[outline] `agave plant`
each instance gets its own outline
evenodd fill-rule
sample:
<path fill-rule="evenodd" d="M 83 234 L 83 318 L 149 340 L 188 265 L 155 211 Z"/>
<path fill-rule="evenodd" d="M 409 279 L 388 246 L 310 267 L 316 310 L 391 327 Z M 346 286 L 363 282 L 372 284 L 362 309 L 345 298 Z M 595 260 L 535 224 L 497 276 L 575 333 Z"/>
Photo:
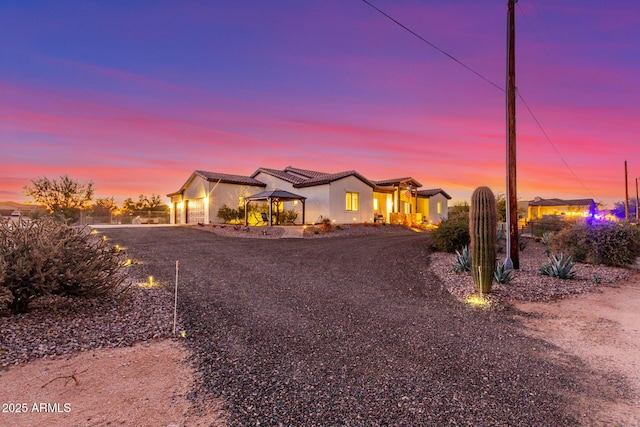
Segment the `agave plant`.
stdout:
<path fill-rule="evenodd" d="M 574 269 L 575 264 L 571 262 L 572 258 L 571 255 L 565 258 L 563 254 L 558 255 L 554 254 L 548 257 L 549 262 L 541 267 L 539 271 L 540 275 L 545 275 L 562 279 L 574 279 L 576 276 L 576 272 L 572 269 Z"/>
<path fill-rule="evenodd" d="M 505 269 L 504 264 L 498 263 L 494 272 L 494 282 L 501 284 L 507 284 L 511 282 L 513 278 L 511 274 L 512 274 L 512 270 Z"/>
<path fill-rule="evenodd" d="M 466 272 L 471 270 L 470 259 L 470 252 L 468 246 L 464 246 L 461 251 L 456 250 L 456 259 L 453 266 L 453 272 L 458 273 Z"/>

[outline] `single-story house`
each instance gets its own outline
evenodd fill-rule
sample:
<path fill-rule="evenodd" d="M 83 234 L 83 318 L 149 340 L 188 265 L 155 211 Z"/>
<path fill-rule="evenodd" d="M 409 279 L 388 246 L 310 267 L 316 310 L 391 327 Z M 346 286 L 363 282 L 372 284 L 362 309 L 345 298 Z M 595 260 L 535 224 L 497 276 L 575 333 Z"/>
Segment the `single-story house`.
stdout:
<path fill-rule="evenodd" d="M 538 197 L 528 203 L 528 210 L 527 221 L 539 219 L 546 215 L 577 216 L 585 217 L 594 213 L 602 207 L 592 199 L 581 199 L 565 200 L 556 198 L 546 199 Z"/>
<path fill-rule="evenodd" d="M 284 169 L 259 168 L 251 176 L 245 176 L 195 170 L 178 191 L 167 195 L 171 200 L 171 224 L 220 223 L 224 221 L 216 215 L 223 206 L 236 209 L 246 206 L 247 201 L 257 200 L 253 196 L 273 190 L 287 191 L 288 199 L 277 203 L 278 211 L 293 210 L 299 213 L 295 223 L 302 223 L 303 205 L 305 223 L 317 223 L 327 218 L 340 224 L 382 221 L 389 223 L 436 223 L 447 218 L 449 195 L 442 189 L 419 190 L 422 184 L 410 177 L 378 181 L 369 180 L 354 170 L 330 173 L 301 169 L 289 166 Z"/>

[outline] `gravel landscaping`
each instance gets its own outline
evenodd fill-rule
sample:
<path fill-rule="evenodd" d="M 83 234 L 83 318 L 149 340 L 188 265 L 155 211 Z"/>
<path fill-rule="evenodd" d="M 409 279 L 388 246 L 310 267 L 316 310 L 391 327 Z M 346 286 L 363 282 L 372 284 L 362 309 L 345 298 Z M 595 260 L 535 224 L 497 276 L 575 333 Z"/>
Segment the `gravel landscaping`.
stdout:
<path fill-rule="evenodd" d="M 533 242 L 521 255 L 521 266 L 512 285 L 497 286 L 490 309 L 476 308 L 460 301 L 473 290 L 470 276 L 453 274 L 451 254 L 430 254 L 427 235 L 391 227 L 350 227 L 326 238 L 278 239 L 253 231 L 204 227 L 170 227 L 162 228 L 119 228 L 104 230 L 112 241 L 125 247 L 138 264 L 130 267 L 134 283 L 153 275 L 160 288 L 147 289 L 135 286 L 126 298 L 99 302 L 58 300 L 55 311 L 43 308 L 46 301 L 32 303 L 30 314 L 0 317 L 0 356 L 3 367 L 39 357 L 54 357 L 97 347 L 121 346 L 171 335 L 175 260 L 180 260 L 180 330 L 184 330 L 200 379 L 192 393 L 192 399 L 205 407 L 212 396 L 226 401 L 229 425 L 326 425 L 580 425 L 573 404 L 596 390 L 600 396 L 625 394 L 623 380 L 601 377 L 548 343 L 524 335 L 507 305 L 510 300 L 546 300 L 582 292 L 629 277 L 636 271 L 578 265 L 578 280 L 560 281 L 536 275 L 545 249 Z M 243 233 L 257 238 L 237 238 Z"/>

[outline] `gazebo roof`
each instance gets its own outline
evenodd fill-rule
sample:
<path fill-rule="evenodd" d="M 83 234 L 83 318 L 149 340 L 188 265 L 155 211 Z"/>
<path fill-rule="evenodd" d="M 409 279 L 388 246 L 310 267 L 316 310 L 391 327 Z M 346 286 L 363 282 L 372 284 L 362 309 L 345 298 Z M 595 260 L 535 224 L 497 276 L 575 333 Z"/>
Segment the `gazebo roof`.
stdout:
<path fill-rule="evenodd" d="M 253 195 L 246 198 L 246 200 L 253 201 L 260 200 L 277 199 L 281 201 L 300 200 L 304 200 L 307 198 L 287 191 L 281 190 L 274 190 L 264 191 Z"/>

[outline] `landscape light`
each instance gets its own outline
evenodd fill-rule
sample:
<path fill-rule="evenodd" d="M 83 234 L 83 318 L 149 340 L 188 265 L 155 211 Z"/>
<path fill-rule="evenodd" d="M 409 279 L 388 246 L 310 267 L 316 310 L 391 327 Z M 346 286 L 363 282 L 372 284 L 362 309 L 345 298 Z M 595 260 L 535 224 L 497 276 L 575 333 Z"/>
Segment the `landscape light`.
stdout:
<path fill-rule="evenodd" d="M 486 308 L 490 307 L 491 303 L 491 301 L 480 295 L 474 294 L 464 299 L 465 302 L 473 306 L 484 308 Z"/>

